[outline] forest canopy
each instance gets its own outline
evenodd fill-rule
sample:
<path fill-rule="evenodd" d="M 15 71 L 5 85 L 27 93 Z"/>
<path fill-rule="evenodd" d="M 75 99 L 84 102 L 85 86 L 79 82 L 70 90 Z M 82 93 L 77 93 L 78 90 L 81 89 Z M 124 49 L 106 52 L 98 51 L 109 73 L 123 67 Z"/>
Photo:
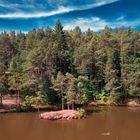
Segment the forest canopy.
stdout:
<path fill-rule="evenodd" d="M 54 104 L 61 103 L 63 109 L 66 104 L 68 108 L 74 106 L 74 104 L 86 104 L 91 101 L 99 100 L 104 101 L 120 102 L 130 98 L 135 98 L 140 96 L 140 32 L 132 29 L 118 28 L 112 30 L 111 28 L 106 26 L 102 32 L 94 32 L 89 29 L 83 33 L 79 26 L 72 30 L 64 30 L 60 21 L 58 21 L 54 29 L 50 28 L 42 29 L 35 29 L 27 33 L 13 31 L 0 33 L 0 91 L 1 95 L 12 94 L 18 94 L 24 103 L 24 104 L 29 105 L 35 102 L 46 104 Z"/>

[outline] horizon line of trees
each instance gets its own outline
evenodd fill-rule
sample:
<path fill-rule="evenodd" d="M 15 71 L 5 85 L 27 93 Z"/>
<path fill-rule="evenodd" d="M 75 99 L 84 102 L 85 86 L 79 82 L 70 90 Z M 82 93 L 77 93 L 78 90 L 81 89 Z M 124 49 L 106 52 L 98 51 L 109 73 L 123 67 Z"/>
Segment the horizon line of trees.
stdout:
<path fill-rule="evenodd" d="M 124 101 L 130 98 L 140 97 L 140 32 L 130 29 L 132 28 L 126 29 L 124 27 L 113 30 L 109 27 L 106 26 L 102 32 L 96 33 L 89 29 L 83 33 L 79 27 L 75 27 L 75 29 L 69 31 L 63 30 L 63 26 L 59 20 L 56 24 L 54 29 L 49 28 L 43 29 L 34 29 L 26 34 L 21 32 L 16 33 L 13 31 L 0 33 L 0 84 L 1 104 L 2 102 L 2 95 L 11 94 L 17 94 L 18 99 L 21 98 L 26 107 L 33 103 L 56 104 L 62 104 L 62 109 L 66 106 L 69 108 L 74 108 L 74 104 L 85 104 L 91 101 L 96 100 L 118 102 Z"/>

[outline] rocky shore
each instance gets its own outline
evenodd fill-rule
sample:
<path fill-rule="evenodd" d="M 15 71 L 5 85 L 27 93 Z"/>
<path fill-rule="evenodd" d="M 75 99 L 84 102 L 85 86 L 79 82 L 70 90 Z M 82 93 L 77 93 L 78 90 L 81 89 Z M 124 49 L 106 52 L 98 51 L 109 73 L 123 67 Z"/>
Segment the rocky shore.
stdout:
<path fill-rule="evenodd" d="M 120 106 L 133 107 L 140 107 L 140 99 L 129 99 L 123 103 L 116 103 L 110 102 L 96 101 L 91 102 L 87 105 L 92 106 Z"/>
<path fill-rule="evenodd" d="M 131 99 L 127 102 L 127 106 L 132 107 L 140 107 L 140 99 L 131 100 Z"/>

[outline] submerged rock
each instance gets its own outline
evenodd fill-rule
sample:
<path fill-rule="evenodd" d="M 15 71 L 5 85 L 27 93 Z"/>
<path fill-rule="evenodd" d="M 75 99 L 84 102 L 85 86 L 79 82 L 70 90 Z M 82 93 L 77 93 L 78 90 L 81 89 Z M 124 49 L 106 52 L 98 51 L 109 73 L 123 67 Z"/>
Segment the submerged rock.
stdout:
<path fill-rule="evenodd" d="M 72 110 L 63 110 L 59 111 L 54 111 L 45 113 L 41 113 L 39 117 L 42 119 L 53 120 L 57 120 L 64 119 L 68 120 L 73 119 L 77 119 L 81 117 L 80 113 L 78 111 Z"/>

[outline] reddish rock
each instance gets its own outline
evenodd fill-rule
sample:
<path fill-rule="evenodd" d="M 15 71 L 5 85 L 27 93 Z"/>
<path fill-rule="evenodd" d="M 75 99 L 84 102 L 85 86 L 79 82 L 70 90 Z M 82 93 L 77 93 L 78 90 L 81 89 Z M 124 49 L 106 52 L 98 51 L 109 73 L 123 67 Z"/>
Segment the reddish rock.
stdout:
<path fill-rule="evenodd" d="M 54 120 L 66 119 L 67 120 L 72 119 L 76 119 L 78 116 L 78 112 L 74 110 L 64 110 L 60 111 L 56 111 L 39 114 L 41 115 L 39 116 L 41 119 Z"/>
<path fill-rule="evenodd" d="M 135 107 L 140 107 L 140 101 L 135 99 L 136 100 L 129 100 L 127 103 L 128 106 Z"/>

